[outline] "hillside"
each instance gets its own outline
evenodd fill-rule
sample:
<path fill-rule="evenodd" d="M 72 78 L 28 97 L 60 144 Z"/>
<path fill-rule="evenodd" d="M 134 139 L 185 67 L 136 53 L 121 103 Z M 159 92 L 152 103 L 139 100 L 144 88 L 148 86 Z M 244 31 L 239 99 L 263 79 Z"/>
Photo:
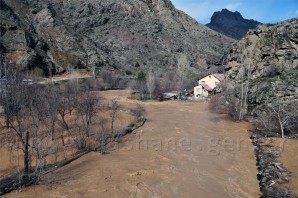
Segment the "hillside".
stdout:
<path fill-rule="evenodd" d="M 225 69 L 226 71 L 226 79 L 230 86 L 235 88 L 237 97 L 240 98 L 241 86 L 243 84 L 248 94 L 248 112 L 252 114 L 257 112 L 258 107 L 266 101 L 276 101 L 277 99 L 282 101 L 289 102 L 298 101 L 298 22 L 298 18 L 287 20 L 273 25 L 269 24 L 260 26 L 256 29 L 251 31 L 237 43 L 233 45 L 228 57 L 228 63 Z"/>
<path fill-rule="evenodd" d="M 216 31 L 234 39 L 239 40 L 251 29 L 255 29 L 257 26 L 261 24 L 260 22 L 250 19 L 251 20 L 245 19 L 244 19 L 240 13 L 236 11 L 237 12 L 232 12 L 226 9 L 222 10 L 214 13 L 212 17 L 211 18 L 211 22 L 206 25 L 208 27 Z"/>
<path fill-rule="evenodd" d="M 222 66 L 225 52 L 234 40 L 213 31 L 196 21 L 184 13 L 175 9 L 170 0 L 108 0 L 100 1 L 88 0 L 84 1 L 80 0 L 67 1 L 59 0 L 52 1 L 48 0 L 0 0 L 1 6 L 1 36 L 0 40 L 1 48 L 7 60 L 16 63 L 23 69 L 37 67 L 47 72 L 50 67 L 55 72 L 60 72 L 64 70 L 70 65 L 80 67 L 86 67 L 97 71 L 112 70 L 123 72 L 128 70 L 134 73 L 141 68 L 153 67 L 157 71 L 164 72 L 175 68 L 179 58 L 185 57 L 190 66 L 189 70 L 194 73 L 215 66 Z M 221 69 L 216 67 L 215 70 Z"/>

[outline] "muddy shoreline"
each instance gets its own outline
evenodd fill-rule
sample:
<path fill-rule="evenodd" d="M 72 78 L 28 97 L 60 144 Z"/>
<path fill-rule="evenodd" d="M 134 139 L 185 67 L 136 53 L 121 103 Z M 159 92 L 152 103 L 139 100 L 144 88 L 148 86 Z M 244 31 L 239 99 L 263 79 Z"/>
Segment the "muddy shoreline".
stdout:
<path fill-rule="evenodd" d="M 281 163 L 278 158 L 280 157 L 283 150 L 283 141 L 282 139 L 279 146 L 274 146 L 272 137 L 265 137 L 261 136 L 259 130 L 255 129 L 251 131 L 252 133 L 251 137 L 253 145 L 255 146 L 256 164 L 259 172 L 257 175 L 259 182 L 260 191 L 264 194 L 260 198 L 294 198 L 297 196 L 288 189 L 283 186 L 283 184 L 288 183 L 290 178 L 292 174 L 291 174 L 290 170 Z"/>

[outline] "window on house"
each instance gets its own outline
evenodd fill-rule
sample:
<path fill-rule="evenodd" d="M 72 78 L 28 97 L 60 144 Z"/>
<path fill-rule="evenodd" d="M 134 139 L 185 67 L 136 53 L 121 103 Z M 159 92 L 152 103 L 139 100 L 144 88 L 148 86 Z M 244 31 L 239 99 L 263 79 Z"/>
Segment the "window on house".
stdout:
<path fill-rule="evenodd" d="M 205 81 L 201 81 L 201 84 L 205 84 Z"/>

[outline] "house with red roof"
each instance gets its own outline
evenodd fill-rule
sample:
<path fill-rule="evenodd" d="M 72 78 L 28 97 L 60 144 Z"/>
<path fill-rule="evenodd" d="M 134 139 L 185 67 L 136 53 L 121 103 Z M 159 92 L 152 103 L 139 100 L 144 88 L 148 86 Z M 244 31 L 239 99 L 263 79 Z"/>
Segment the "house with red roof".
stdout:
<path fill-rule="evenodd" d="M 198 86 L 194 87 L 194 99 L 199 99 L 206 98 L 212 93 L 214 89 L 219 83 L 223 81 L 225 77 L 224 74 L 210 74 L 204 77 L 199 80 L 198 81 Z"/>

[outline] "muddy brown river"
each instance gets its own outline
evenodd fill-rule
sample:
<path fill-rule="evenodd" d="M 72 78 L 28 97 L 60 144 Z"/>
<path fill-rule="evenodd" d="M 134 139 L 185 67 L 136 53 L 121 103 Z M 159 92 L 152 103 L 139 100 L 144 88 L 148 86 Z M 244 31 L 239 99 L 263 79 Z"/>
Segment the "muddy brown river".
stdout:
<path fill-rule="evenodd" d="M 257 176 L 256 161 L 253 147 L 249 138 L 249 132 L 250 124 L 245 122 L 237 123 L 226 119 L 224 115 L 219 115 L 208 112 L 207 103 L 171 101 L 167 102 L 143 102 L 142 105 L 146 108 L 148 120 L 144 126 L 123 139 L 121 143 L 112 145 L 109 154 L 91 153 L 84 156 L 70 164 L 48 175 L 47 179 L 48 183 L 23 189 L 22 192 L 13 192 L 3 197 L 47 197 L 51 198 L 58 197 L 72 198 L 91 197 L 105 197 L 109 198 L 116 197 L 130 198 L 145 197 L 176 198 L 191 197 L 213 198 L 237 197 L 246 198 L 260 197 Z M 107 97 L 119 96 L 124 104 L 135 103 L 135 101 L 126 99 L 127 91 L 110 91 L 103 94 Z"/>

